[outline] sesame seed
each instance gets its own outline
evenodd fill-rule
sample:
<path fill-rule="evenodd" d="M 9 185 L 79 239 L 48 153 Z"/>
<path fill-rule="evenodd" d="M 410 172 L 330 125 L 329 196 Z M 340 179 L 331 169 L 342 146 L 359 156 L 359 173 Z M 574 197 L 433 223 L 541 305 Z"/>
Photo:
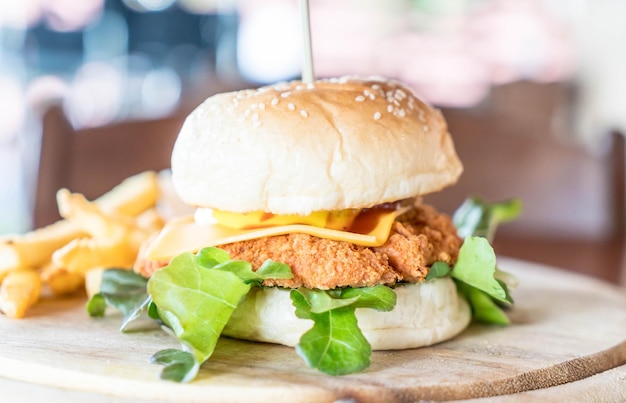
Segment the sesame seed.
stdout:
<path fill-rule="evenodd" d="M 303 117 L 308 117 L 308 112 L 305 110 L 301 110 L 300 113 Z"/>
<path fill-rule="evenodd" d="M 281 95 L 282 98 L 285 98 L 290 96 L 291 94 L 291 92 L 289 91 L 285 91 L 287 92 L 282 92 Z"/>
<path fill-rule="evenodd" d="M 379 120 L 381 117 L 381 113 L 379 112 L 375 112 L 373 116 L 374 120 Z"/>
<path fill-rule="evenodd" d="M 264 105 L 266 104 L 262 102 L 259 104 L 259 108 L 262 110 L 264 110 L 266 106 Z"/>
<path fill-rule="evenodd" d="M 259 119 L 259 115 L 258 113 L 254 113 L 252 116 L 252 120 L 254 121 L 258 121 Z"/>
<path fill-rule="evenodd" d="M 289 109 L 291 110 L 295 110 L 295 105 L 293 103 L 289 103 L 288 106 Z"/>
<path fill-rule="evenodd" d="M 393 112 L 393 105 L 389 104 L 387 107 L 387 111 L 390 113 Z"/>
<path fill-rule="evenodd" d="M 253 123 L 253 127 L 256 128 L 260 127 L 261 126 L 261 122 L 259 121 L 254 121 Z"/>
<path fill-rule="evenodd" d="M 400 117 L 405 117 L 406 113 L 404 109 L 399 109 L 398 113 Z"/>
<path fill-rule="evenodd" d="M 375 100 L 376 98 L 375 94 L 371 93 L 368 95 L 371 100 Z"/>
<path fill-rule="evenodd" d="M 426 125 L 424 125 L 423 130 L 424 132 L 428 132 L 429 131 L 429 127 Z"/>
<path fill-rule="evenodd" d="M 365 99 L 365 97 L 361 95 L 360 95 L 356 97 L 355 100 L 355 101 L 359 102 L 363 102 Z"/>
<path fill-rule="evenodd" d="M 425 118 L 423 109 L 419 109 L 419 113 L 418 117 L 421 122 L 426 123 L 426 119 Z"/>
<path fill-rule="evenodd" d="M 272 107 L 273 106 L 276 106 L 278 104 L 279 100 L 278 98 L 273 98 L 271 102 Z"/>

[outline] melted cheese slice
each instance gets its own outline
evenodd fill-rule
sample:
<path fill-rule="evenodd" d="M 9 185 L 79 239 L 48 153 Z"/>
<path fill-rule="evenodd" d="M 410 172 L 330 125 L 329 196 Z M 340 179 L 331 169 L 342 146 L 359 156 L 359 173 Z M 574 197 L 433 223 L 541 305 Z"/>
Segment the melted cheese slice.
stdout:
<path fill-rule="evenodd" d="M 351 228 L 354 232 L 343 231 L 302 224 L 296 224 L 250 229 L 239 229 L 231 228 L 217 224 L 197 224 L 192 215 L 176 218 L 169 221 L 147 251 L 147 257 L 152 260 L 168 260 L 181 253 L 188 252 L 196 252 L 204 247 L 215 246 L 266 237 L 296 233 L 300 233 L 338 241 L 344 241 L 364 246 L 382 246 L 387 240 L 393 223 L 398 216 L 408 211 L 410 207 L 396 210 L 372 210 L 357 217 Z"/>

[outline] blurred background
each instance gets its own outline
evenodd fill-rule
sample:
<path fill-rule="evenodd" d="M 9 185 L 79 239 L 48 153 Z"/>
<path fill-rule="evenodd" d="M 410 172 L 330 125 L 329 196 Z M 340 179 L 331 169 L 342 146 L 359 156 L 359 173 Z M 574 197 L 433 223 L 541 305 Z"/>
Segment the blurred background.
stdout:
<path fill-rule="evenodd" d="M 515 236 L 512 245 L 530 245 L 544 239 L 577 238 L 587 243 L 614 241 L 623 229 L 623 190 L 621 134 L 626 124 L 626 50 L 626 2 L 617 0 L 310 0 L 313 50 L 317 78 L 350 74 L 391 76 L 407 83 L 418 95 L 444 111 L 467 171 L 455 192 L 438 194 L 432 198 L 450 212 L 471 191 L 493 200 L 517 196 L 524 199 L 525 215 L 507 231 Z M 21 232 L 33 227 L 34 192 L 37 184 L 43 116 L 51 105 L 60 106 L 73 130 L 77 132 L 128 121 L 152 121 L 185 115 L 209 94 L 300 77 L 302 49 L 298 0 L 2 0 L 0 8 L 0 233 Z M 585 267 L 596 266 L 598 253 L 569 259 Z M 562 243 L 559 254 L 572 255 L 572 244 Z M 622 251 L 612 243 L 610 251 Z"/>

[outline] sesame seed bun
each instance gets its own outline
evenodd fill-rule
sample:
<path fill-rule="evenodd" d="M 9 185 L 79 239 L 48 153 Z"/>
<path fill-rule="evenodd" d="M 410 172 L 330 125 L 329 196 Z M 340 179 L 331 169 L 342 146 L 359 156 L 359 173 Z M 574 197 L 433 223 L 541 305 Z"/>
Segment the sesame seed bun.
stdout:
<path fill-rule="evenodd" d="M 276 214 L 308 214 L 315 211 L 366 207 L 430 193 L 455 183 L 463 170 L 444 120 L 439 111 L 425 104 L 400 83 L 380 78 L 345 77 L 340 79 L 322 80 L 308 85 L 298 81 L 212 96 L 194 110 L 185 121 L 174 147 L 172 157 L 173 184 L 183 201 L 193 206 L 214 208 L 235 212 L 265 211 Z"/>

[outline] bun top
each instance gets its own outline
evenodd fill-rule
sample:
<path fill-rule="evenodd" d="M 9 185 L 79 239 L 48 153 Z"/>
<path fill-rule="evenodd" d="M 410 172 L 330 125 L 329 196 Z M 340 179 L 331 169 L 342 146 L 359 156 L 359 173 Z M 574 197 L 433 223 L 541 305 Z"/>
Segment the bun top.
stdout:
<path fill-rule="evenodd" d="M 172 179 L 179 196 L 188 204 L 234 212 L 264 211 L 276 214 L 308 214 L 314 211 L 370 207 L 377 204 L 418 196 L 439 190 L 456 182 L 462 169 L 444 119 L 439 111 L 428 106 L 400 83 L 380 78 L 343 77 L 338 79 L 320 80 L 311 85 L 296 81 L 248 90 L 218 94 L 207 99 L 188 116 L 175 143 L 172 156 Z"/>

